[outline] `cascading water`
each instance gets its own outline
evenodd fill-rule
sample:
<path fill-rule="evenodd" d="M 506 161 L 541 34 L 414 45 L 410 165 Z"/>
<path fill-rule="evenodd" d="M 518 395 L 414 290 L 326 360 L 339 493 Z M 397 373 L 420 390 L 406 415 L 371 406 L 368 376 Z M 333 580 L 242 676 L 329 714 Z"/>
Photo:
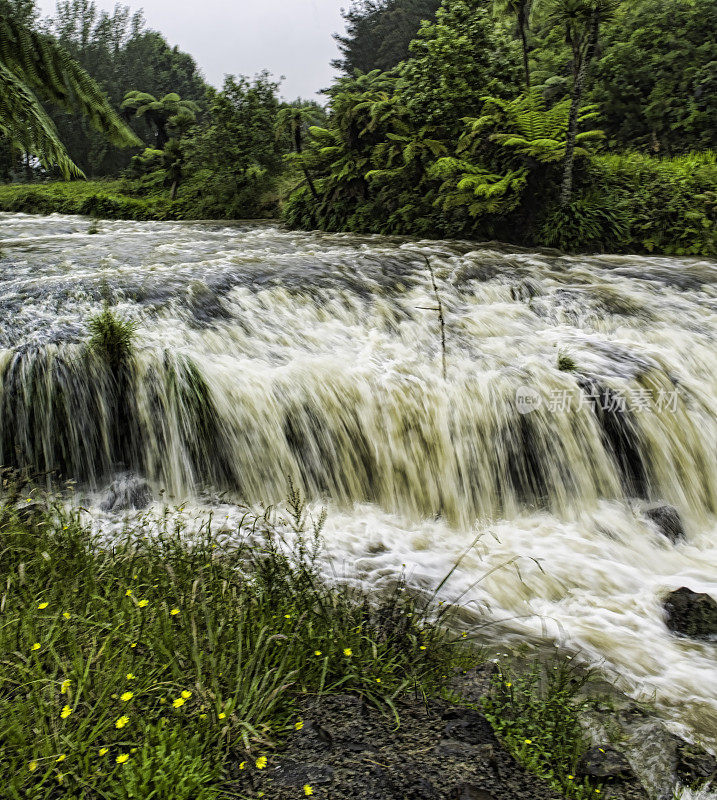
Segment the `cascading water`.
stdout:
<path fill-rule="evenodd" d="M 654 698 L 667 717 L 714 745 L 717 741 L 717 644 L 677 638 L 665 628 L 660 602 L 666 591 L 682 585 L 717 596 L 717 265 L 692 259 L 637 257 L 569 257 L 513 251 L 499 246 L 288 232 L 266 225 L 103 222 L 94 236 L 82 218 L 0 215 L 0 462 L 74 479 L 100 491 L 120 471 L 138 472 L 169 496 L 205 509 L 220 492 L 224 501 L 272 502 L 284 497 L 289 475 L 316 501 L 331 504 L 325 544 L 333 568 L 374 586 L 392 580 L 403 565 L 414 584 L 433 588 L 465 552 L 444 593 L 464 603 L 466 618 L 501 619 L 500 636 L 549 636 L 611 669 L 631 694 Z M 121 316 L 138 321 L 135 355 L 120 368 L 112 369 L 86 347 L 88 319 L 106 296 Z M 674 505 L 686 523 L 686 540 L 673 545 L 641 513 L 656 502 Z M 445 317 L 447 380 L 442 379 L 440 326 L 426 256 L 433 266 Z"/>

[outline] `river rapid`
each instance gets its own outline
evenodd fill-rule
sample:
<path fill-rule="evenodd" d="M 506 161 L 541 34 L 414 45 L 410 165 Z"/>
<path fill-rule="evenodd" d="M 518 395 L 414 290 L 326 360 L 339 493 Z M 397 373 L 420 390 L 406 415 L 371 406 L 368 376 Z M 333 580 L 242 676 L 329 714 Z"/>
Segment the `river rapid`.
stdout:
<path fill-rule="evenodd" d="M 106 221 L 94 235 L 86 218 L 0 214 L 0 462 L 73 479 L 96 498 L 121 471 L 147 478 L 157 502 L 182 503 L 197 519 L 211 510 L 230 527 L 242 504 L 273 503 L 285 496 L 289 475 L 328 516 L 325 531 L 327 571 L 375 588 L 390 584 L 403 569 L 410 584 L 430 590 L 461 560 L 440 594 L 445 601 L 460 599 L 465 625 L 494 621 L 489 630 L 501 641 L 541 640 L 580 652 L 634 697 L 652 701 L 677 730 L 717 746 L 717 643 L 678 638 L 665 627 L 661 602 L 667 591 L 683 586 L 717 596 L 717 264 L 696 259 L 635 256 L 563 256 L 484 244 L 293 232 L 267 224 L 197 224 Z M 136 325 L 136 355 L 119 376 L 87 353 L 88 321 L 105 300 Z M 670 543 L 643 512 L 656 504 L 675 505 L 685 523 L 685 541 Z M 114 525 L 121 517 L 92 508 L 97 524 Z M 445 352 L 442 346 L 439 301 L 445 326 Z"/>

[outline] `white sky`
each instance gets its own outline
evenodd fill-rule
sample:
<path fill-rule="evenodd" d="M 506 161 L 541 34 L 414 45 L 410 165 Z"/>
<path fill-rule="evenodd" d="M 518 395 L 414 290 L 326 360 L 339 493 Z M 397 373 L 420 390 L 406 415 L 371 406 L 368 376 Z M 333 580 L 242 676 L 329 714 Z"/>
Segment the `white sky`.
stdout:
<path fill-rule="evenodd" d="M 276 79 L 283 76 L 280 94 L 288 100 L 298 97 L 312 98 L 317 91 L 328 86 L 333 74 L 330 62 L 338 53 L 332 34 L 345 30 L 339 9 L 350 4 L 350 0 L 203 0 L 120 0 L 120 4 L 129 5 L 132 11 L 143 9 L 148 28 L 160 31 L 171 45 L 176 45 L 193 56 L 208 82 L 219 87 L 226 73 L 253 75 L 266 67 Z M 44 14 L 55 13 L 56 0 L 39 0 L 38 5 Z M 115 0 L 95 0 L 98 9 L 110 11 L 115 7 Z"/>

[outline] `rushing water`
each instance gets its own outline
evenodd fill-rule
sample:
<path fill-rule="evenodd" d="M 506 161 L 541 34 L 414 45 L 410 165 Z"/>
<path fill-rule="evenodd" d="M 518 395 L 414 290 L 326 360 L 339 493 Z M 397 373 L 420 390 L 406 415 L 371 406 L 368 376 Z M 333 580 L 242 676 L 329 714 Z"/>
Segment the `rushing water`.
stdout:
<path fill-rule="evenodd" d="M 435 587 L 463 553 L 462 561 L 443 591 L 448 599 L 460 596 L 466 618 L 502 620 L 500 630 L 518 636 L 544 636 L 578 650 L 613 673 L 630 694 L 654 700 L 668 718 L 717 743 L 717 644 L 676 638 L 663 624 L 661 596 L 682 585 L 717 595 L 717 265 L 692 259 L 626 256 L 562 257 L 484 245 L 288 232 L 264 225 L 103 222 L 94 236 L 80 217 L 0 215 L 0 463 L 31 466 L 102 490 L 117 472 L 129 470 L 147 477 L 156 492 L 204 508 L 221 500 L 229 517 L 232 501 L 277 501 L 292 475 L 314 501 L 330 503 L 325 543 L 333 569 L 376 586 L 392 580 L 403 567 L 416 586 Z M 86 349 L 88 317 L 100 309 L 108 297 L 119 314 L 138 321 L 136 356 L 123 372 L 113 373 Z M 644 509 L 659 502 L 675 505 L 685 521 L 686 541 L 673 545 L 645 518 Z M 433 267 L 445 322 L 445 381 L 437 300 L 426 261 Z"/>

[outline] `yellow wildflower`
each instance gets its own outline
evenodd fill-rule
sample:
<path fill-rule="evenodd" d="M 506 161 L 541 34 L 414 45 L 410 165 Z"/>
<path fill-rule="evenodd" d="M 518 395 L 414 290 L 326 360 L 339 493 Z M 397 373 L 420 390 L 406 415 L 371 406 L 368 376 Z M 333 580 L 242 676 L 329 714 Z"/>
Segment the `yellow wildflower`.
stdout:
<path fill-rule="evenodd" d="M 507 688 L 508 688 L 512 687 L 512 683 L 510 682 L 509 682 L 505 684 Z"/>
<path fill-rule="evenodd" d="M 206 713 L 203 713 L 199 715 L 199 719 L 204 720 L 202 719 L 206 719 L 207 715 Z"/>
<path fill-rule="evenodd" d="M 383 682 L 382 681 L 382 679 L 380 678 L 376 678 L 376 682 L 379 683 Z"/>
<path fill-rule="evenodd" d="M 315 656 L 321 656 L 323 651 L 317 650 L 313 652 Z"/>
<path fill-rule="evenodd" d="M 574 776 L 572 775 L 568 775 L 567 778 L 569 780 L 573 780 L 574 778 Z"/>
<path fill-rule="evenodd" d="M 62 683 L 60 689 L 60 690 L 62 694 L 66 694 L 68 690 L 71 683 L 70 679 L 65 679 Z"/>
<path fill-rule="evenodd" d="M 61 754 L 57 757 L 56 762 L 59 763 L 65 760 L 66 759 L 66 755 L 65 754 Z"/>
<path fill-rule="evenodd" d="M 185 703 L 185 699 L 180 697 L 180 698 L 175 699 L 173 702 L 173 707 L 175 708 L 179 708 Z"/>
<path fill-rule="evenodd" d="M 350 657 L 353 655 L 351 648 L 344 648 L 343 653 L 345 656 Z"/>
<path fill-rule="evenodd" d="M 115 727 L 119 729 L 120 729 L 124 727 L 128 724 L 129 720 L 128 716 L 123 715 L 119 717 L 115 723 Z"/>
<path fill-rule="evenodd" d="M 178 608 L 172 608 L 170 612 L 171 615 L 177 615 L 180 613 L 180 609 Z"/>
<path fill-rule="evenodd" d="M 49 603 L 47 602 L 43 602 L 38 605 L 38 610 L 43 610 L 48 607 Z"/>
<path fill-rule="evenodd" d="M 98 752 L 99 756 L 103 756 L 107 754 L 108 750 L 108 748 L 106 747 L 101 747 Z"/>
<path fill-rule="evenodd" d="M 257 768 L 257 769 L 261 769 L 265 768 L 268 762 L 268 760 L 266 756 L 261 756 L 256 760 L 255 764 Z"/>
<path fill-rule="evenodd" d="M 313 795 L 313 791 L 312 787 L 308 784 L 307 784 L 303 786 L 303 789 L 305 796 L 309 796 Z"/>
<path fill-rule="evenodd" d="M 34 643 L 31 648 L 32 651 L 36 651 L 40 649 L 40 643 Z"/>
<path fill-rule="evenodd" d="M 221 711 L 218 715 L 218 719 L 220 719 L 221 720 L 226 718 L 226 713 L 222 712 Z"/>
<path fill-rule="evenodd" d="M 31 773 L 37 769 L 38 763 L 36 760 L 34 760 L 28 763 L 28 769 Z"/>
<path fill-rule="evenodd" d="M 70 618 L 70 613 L 66 611 L 61 615 L 67 620 L 71 619 Z"/>
<path fill-rule="evenodd" d="M 242 770 L 246 768 L 246 761 L 242 761 L 239 766 L 239 769 Z"/>
<path fill-rule="evenodd" d="M 120 764 L 124 763 L 129 759 L 129 755 L 125 753 L 125 754 L 118 755 L 116 759 L 116 763 Z"/>
<path fill-rule="evenodd" d="M 525 742 L 527 744 L 531 744 L 532 742 L 532 740 L 530 739 L 526 739 Z"/>
<path fill-rule="evenodd" d="M 181 697 L 185 699 L 185 700 L 190 698 L 192 696 L 192 692 L 187 690 L 185 690 L 181 692 Z"/>
<path fill-rule="evenodd" d="M 145 599 L 139 601 L 138 606 L 139 608 L 143 608 L 147 606 L 149 601 Z"/>
<path fill-rule="evenodd" d="M 128 680 L 132 680 L 136 678 L 136 676 L 132 673 L 127 673 L 126 678 Z"/>
<path fill-rule="evenodd" d="M 302 720 L 300 720 L 296 722 L 294 726 L 297 731 L 301 730 L 302 729 L 304 724 Z"/>
<path fill-rule="evenodd" d="M 131 643 L 130 646 L 131 648 L 135 648 L 137 645 L 137 643 L 135 642 Z"/>
<path fill-rule="evenodd" d="M 132 595 L 132 589 L 130 589 L 128 588 L 125 593 L 125 597 L 126 595 L 128 597 Z"/>
<path fill-rule="evenodd" d="M 126 702 L 132 699 L 133 697 L 133 693 L 129 691 L 125 691 L 120 697 L 121 701 Z"/>
<path fill-rule="evenodd" d="M 428 648 L 424 645 L 421 645 L 419 649 L 421 650 L 425 650 Z"/>
<path fill-rule="evenodd" d="M 61 719 L 65 719 L 70 716 L 72 712 L 72 708 L 67 705 L 65 705 L 62 710 L 60 714 Z"/>

